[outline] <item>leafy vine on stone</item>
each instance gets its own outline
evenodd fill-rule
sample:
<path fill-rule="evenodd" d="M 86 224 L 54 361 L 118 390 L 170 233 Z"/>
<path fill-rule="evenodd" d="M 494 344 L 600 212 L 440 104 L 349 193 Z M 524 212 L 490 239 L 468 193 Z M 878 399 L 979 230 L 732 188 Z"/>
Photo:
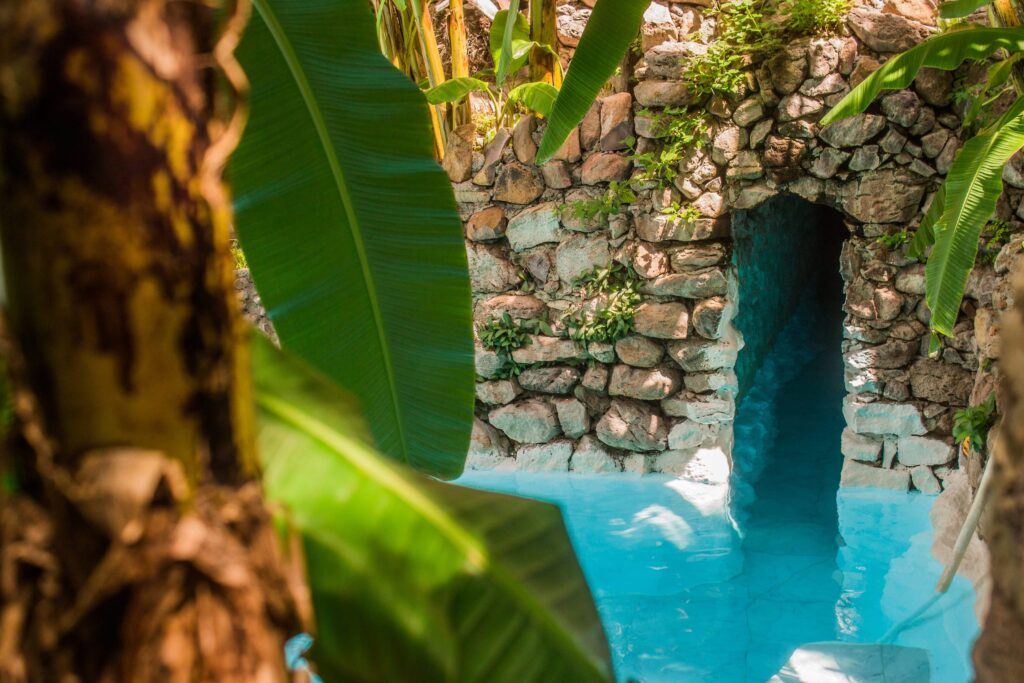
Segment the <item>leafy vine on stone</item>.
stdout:
<path fill-rule="evenodd" d="M 612 343 L 635 332 L 634 320 L 636 308 L 640 301 L 639 285 L 640 279 L 632 267 L 618 262 L 613 262 L 605 266 L 595 268 L 578 278 L 574 284 L 579 288 L 580 302 L 568 310 L 561 319 L 568 330 L 570 339 L 585 343 L 593 342 Z"/>

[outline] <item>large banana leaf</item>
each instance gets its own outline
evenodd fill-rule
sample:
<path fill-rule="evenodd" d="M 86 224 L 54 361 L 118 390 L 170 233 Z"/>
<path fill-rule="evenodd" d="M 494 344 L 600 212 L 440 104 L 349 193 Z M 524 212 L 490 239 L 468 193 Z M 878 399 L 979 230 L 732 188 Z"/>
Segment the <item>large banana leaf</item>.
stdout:
<path fill-rule="evenodd" d="M 517 29 L 521 23 L 525 31 L 525 40 L 529 42 L 529 29 L 524 18 L 519 12 L 520 0 L 511 0 L 505 15 L 498 23 L 498 27 L 504 27 L 503 32 L 493 32 L 491 37 L 492 45 L 491 49 L 492 55 L 495 59 L 496 71 L 496 83 L 499 87 L 503 85 L 506 78 L 512 68 L 513 60 L 513 42 L 516 38 Z M 495 53 L 494 41 L 501 45 Z M 523 63 L 528 56 L 527 52 L 519 66 Z M 520 34 L 518 42 L 524 42 Z"/>
<path fill-rule="evenodd" d="M 496 66 L 495 81 L 499 87 L 504 85 L 508 76 L 514 74 L 526 64 L 532 51 L 538 49 L 548 52 L 557 58 L 557 54 L 551 46 L 532 39 L 529 24 L 525 16 L 518 12 L 519 1 L 514 0 L 514 7 L 510 5 L 510 10 L 500 10 L 494 18 L 489 36 L 489 47 L 493 61 Z"/>
<path fill-rule="evenodd" d="M 538 165 L 548 161 L 560 148 L 572 130 L 581 122 L 601 89 L 615 71 L 638 32 L 644 13 L 651 0 L 603 0 L 596 3 L 573 57 L 572 62 L 555 102 L 537 156 Z"/>
<path fill-rule="evenodd" d="M 985 132 L 967 141 L 958 154 L 944 182 L 944 203 L 942 216 L 934 225 L 935 244 L 926 267 L 926 299 L 931 312 L 931 328 L 937 332 L 951 337 L 970 272 L 974 265 L 981 232 L 993 213 L 1002 190 L 1002 171 L 1009 158 L 1024 145 L 1024 97 L 1022 97 L 996 122 Z"/>
<path fill-rule="evenodd" d="M 988 4 L 992 0 L 948 0 L 939 4 L 939 16 L 945 19 L 954 19 L 968 16 L 978 9 Z"/>
<path fill-rule="evenodd" d="M 360 399 L 379 449 L 393 458 L 442 477 L 456 477 L 462 469 L 471 427 L 474 381 L 469 281 L 461 227 L 449 181 L 433 159 L 427 108 L 422 93 L 379 54 L 369 3 L 344 0 L 254 0 L 254 12 L 237 54 L 251 82 L 249 123 L 229 169 L 236 197 L 237 230 L 258 289 L 283 344 Z"/>
<path fill-rule="evenodd" d="M 843 98 L 821 121 L 824 125 L 864 111 L 883 90 L 900 89 L 909 86 L 922 67 L 931 67 L 951 71 L 967 60 L 984 60 L 1002 48 L 1011 53 L 1024 51 L 1024 28 L 999 28 L 973 27 L 937 35 L 906 51 L 891 58 Z"/>
<path fill-rule="evenodd" d="M 482 492 L 439 482 L 384 459 L 362 440 L 359 425 L 338 390 L 264 342 L 256 348 L 255 363 L 260 449 L 268 498 L 286 507 L 291 522 L 302 534 L 317 626 L 317 648 L 312 657 L 327 682 L 484 683 L 611 682 L 611 669 L 602 627 L 556 507 L 530 500 Z"/>

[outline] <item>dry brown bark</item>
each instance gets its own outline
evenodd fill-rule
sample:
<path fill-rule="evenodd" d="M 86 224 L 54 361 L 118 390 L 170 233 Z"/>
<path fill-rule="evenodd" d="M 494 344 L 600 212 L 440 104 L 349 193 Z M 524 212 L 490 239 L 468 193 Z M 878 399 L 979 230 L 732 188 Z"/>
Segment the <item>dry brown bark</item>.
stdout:
<path fill-rule="evenodd" d="M 282 651 L 284 640 L 298 627 L 292 591 L 256 475 L 247 348 L 234 294 L 229 239 L 230 207 L 219 176 L 230 136 L 214 115 L 214 9 L 205 3 L 164 0 L 19 0 L 0 3 L 0 222 L 9 319 L 9 363 L 14 379 L 18 438 L 5 452 L 20 474 L 19 493 L 0 502 L 0 681 L 269 682 L 287 680 Z"/>
<path fill-rule="evenodd" d="M 989 610 L 980 636 L 974 647 L 973 658 L 977 681 L 981 683 L 999 683 L 1020 679 L 1024 674 L 1024 575 L 1024 272 L 1015 275 L 1015 305 L 1003 316 L 1000 361 L 1003 379 L 1000 394 L 1000 409 L 1003 415 L 993 451 L 993 491 L 984 523 L 985 536 L 990 550 L 992 587 Z M 1021 26 L 1024 18 L 1024 3 L 1019 0 L 993 0 L 991 16 L 994 25 Z M 1014 74 L 1017 91 L 1024 91 L 1024 72 L 1018 66 Z"/>
<path fill-rule="evenodd" d="M 1017 273 L 1015 280 L 1015 304 L 1002 319 L 1002 347 L 1000 360 L 1003 370 L 1003 417 L 996 445 L 990 457 L 994 458 L 993 489 L 985 527 L 991 558 L 992 588 L 990 609 L 973 653 L 977 681 L 984 683 L 1000 683 L 1019 679 L 1024 673 L 1024 588 L 1024 273 Z"/>

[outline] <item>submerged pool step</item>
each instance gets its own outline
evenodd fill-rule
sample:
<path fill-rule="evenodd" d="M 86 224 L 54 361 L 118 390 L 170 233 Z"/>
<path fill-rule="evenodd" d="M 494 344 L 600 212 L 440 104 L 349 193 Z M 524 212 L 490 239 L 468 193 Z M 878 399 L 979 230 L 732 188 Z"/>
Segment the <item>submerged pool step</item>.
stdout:
<path fill-rule="evenodd" d="M 797 649 L 778 673 L 770 679 L 769 683 L 926 683 L 931 680 L 929 655 L 925 649 L 885 644 L 863 644 L 840 642 L 818 642 L 804 645 Z"/>

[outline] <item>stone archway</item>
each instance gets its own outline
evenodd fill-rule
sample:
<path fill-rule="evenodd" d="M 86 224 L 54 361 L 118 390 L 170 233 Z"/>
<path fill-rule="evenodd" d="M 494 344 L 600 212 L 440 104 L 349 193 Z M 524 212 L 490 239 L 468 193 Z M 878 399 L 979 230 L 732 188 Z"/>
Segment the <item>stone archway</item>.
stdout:
<path fill-rule="evenodd" d="M 755 208 L 776 195 L 789 194 L 839 210 L 851 234 L 841 259 L 847 285 L 843 349 L 847 383 L 844 482 L 937 492 L 958 467 L 949 432 L 954 409 L 984 399 L 994 383 L 996 316 L 1010 301 L 1005 275 L 1016 256 L 1009 247 L 972 277 L 957 333 L 937 359 L 926 358 L 927 330 L 923 266 L 908 258 L 898 241 L 912 230 L 959 147 L 959 118 L 950 103 L 952 75 L 925 70 L 910 89 L 886 95 L 865 114 L 822 128 L 817 121 L 887 56 L 928 34 L 920 19 L 863 7 L 853 11 L 846 36 L 796 40 L 769 60 L 751 68 L 747 86 L 730 98 L 713 98 L 701 105 L 711 124 L 703 146 L 688 147 L 670 184 L 642 180 L 626 147 L 635 135 L 637 153 L 657 152 L 663 144 L 657 118 L 694 102 L 681 82 L 692 45 L 672 40 L 671 32 L 645 32 L 647 52 L 634 70 L 637 82 L 631 93 L 618 93 L 598 102 L 554 160 L 536 170 L 532 165 L 541 124 L 528 118 L 452 177 L 464 216 L 477 319 L 482 322 L 502 313 L 553 323 L 555 335 L 539 334 L 513 355 L 527 376 L 503 377 L 496 354 L 478 347 L 479 397 L 471 467 L 681 472 L 701 447 L 731 451 L 736 389 L 730 378 L 743 342 L 731 321 L 736 309 L 731 212 Z M 635 311 L 636 334 L 612 344 L 576 344 L 558 323 L 576 295 L 572 278 L 611 261 L 630 265 L 640 277 L 643 300 Z M 597 220 L 579 220 L 564 209 L 607 192 L 611 182 L 633 185 L 636 201 Z M 999 215 L 1014 221 L 1024 175 L 1014 172 Z"/>

